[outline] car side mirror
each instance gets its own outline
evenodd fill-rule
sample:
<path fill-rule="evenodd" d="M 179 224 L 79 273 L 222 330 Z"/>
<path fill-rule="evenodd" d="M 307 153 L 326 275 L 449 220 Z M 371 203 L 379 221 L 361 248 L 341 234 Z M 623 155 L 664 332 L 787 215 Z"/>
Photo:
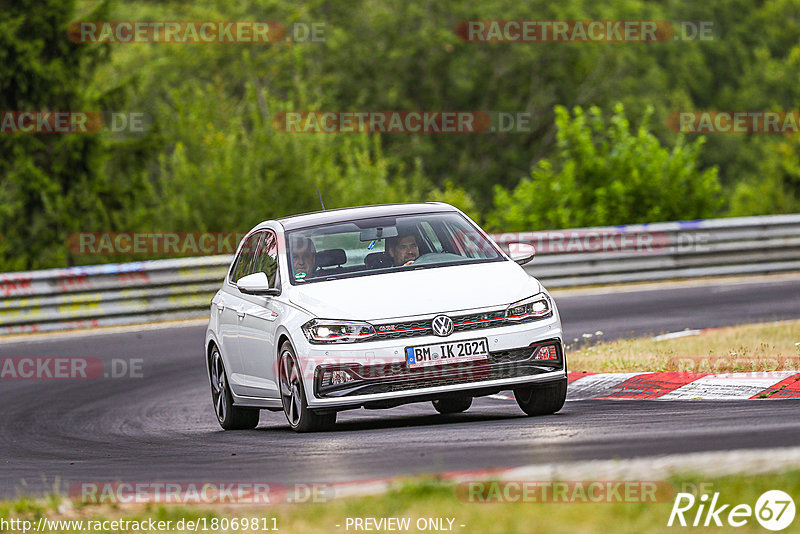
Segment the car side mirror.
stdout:
<path fill-rule="evenodd" d="M 276 295 L 280 294 L 279 289 L 270 288 L 268 278 L 266 274 L 262 272 L 258 272 L 240 278 L 236 283 L 237 287 L 242 293 L 261 296 Z"/>
<path fill-rule="evenodd" d="M 515 262 L 520 265 L 523 265 L 531 261 L 535 255 L 535 249 L 532 244 L 520 242 L 508 242 L 509 252 L 509 257 Z"/>

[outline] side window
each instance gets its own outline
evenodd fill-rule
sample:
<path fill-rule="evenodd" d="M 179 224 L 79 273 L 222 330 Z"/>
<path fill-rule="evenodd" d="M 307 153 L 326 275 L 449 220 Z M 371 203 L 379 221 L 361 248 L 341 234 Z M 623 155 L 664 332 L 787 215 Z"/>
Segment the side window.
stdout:
<path fill-rule="evenodd" d="M 257 232 L 248 237 L 241 249 L 231 272 L 230 282 L 235 284 L 238 280 L 245 276 L 254 272 L 254 261 L 259 242 L 263 236 L 265 232 Z"/>
<path fill-rule="evenodd" d="M 267 230 L 264 234 L 264 238 L 261 242 L 252 272 L 262 272 L 266 274 L 269 280 L 270 288 L 277 288 L 278 266 L 278 255 L 277 238 L 274 232 Z"/>

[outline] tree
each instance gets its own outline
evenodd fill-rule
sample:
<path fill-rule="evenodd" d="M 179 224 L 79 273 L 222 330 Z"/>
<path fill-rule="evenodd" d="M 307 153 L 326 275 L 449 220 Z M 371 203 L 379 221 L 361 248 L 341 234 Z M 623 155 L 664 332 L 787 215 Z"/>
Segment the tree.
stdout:
<path fill-rule="evenodd" d="M 4 238 L 0 243 L 0 270 L 17 270 L 72 263 L 66 245 L 69 234 L 84 225 L 108 226 L 110 213 L 125 196 L 116 194 L 115 185 L 102 170 L 108 154 L 105 136 L 97 134 L 69 134 L 5 133 L 0 136 L 0 233 Z M 87 88 L 97 66 L 107 59 L 108 47 L 78 44 L 67 39 L 67 27 L 73 15 L 74 3 L 70 0 L 40 0 L 6 4 L 0 15 L 0 111 L 97 111 L 114 98 L 88 93 Z M 103 2 L 91 16 L 102 18 L 108 7 Z"/>
<path fill-rule="evenodd" d="M 489 225 L 498 230 L 511 231 L 649 222 L 707 217 L 717 214 L 722 206 L 716 168 L 698 171 L 697 160 L 703 141 L 702 137 L 688 144 L 681 136 L 670 151 L 647 129 L 652 110 L 647 111 L 638 129 L 632 131 L 622 105 L 618 104 L 609 120 L 605 120 L 599 108 L 593 106 L 586 114 L 581 107 L 574 107 L 572 115 L 562 106 L 556 107 L 557 151 L 552 159 L 543 159 L 532 169 L 530 178 L 523 179 L 511 192 L 499 186 L 495 187 L 495 209 L 489 218 Z"/>

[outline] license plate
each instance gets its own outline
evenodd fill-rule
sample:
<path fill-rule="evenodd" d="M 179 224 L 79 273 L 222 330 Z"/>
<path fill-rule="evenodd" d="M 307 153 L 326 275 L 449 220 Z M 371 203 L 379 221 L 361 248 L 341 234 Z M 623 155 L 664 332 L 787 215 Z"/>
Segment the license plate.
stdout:
<path fill-rule="evenodd" d="M 415 368 L 478 360 L 487 360 L 489 355 L 487 338 L 481 339 L 449 342 L 412 347 L 407 347 L 405 351 L 408 368 Z"/>

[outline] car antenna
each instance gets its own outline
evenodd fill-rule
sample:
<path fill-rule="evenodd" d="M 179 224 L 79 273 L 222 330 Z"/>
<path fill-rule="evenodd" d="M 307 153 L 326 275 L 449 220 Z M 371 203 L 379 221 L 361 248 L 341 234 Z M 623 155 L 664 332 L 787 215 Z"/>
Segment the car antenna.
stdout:
<path fill-rule="evenodd" d="M 318 188 L 318 194 L 321 206 L 323 211 L 325 211 L 325 207 L 323 202 L 320 190 Z"/>

